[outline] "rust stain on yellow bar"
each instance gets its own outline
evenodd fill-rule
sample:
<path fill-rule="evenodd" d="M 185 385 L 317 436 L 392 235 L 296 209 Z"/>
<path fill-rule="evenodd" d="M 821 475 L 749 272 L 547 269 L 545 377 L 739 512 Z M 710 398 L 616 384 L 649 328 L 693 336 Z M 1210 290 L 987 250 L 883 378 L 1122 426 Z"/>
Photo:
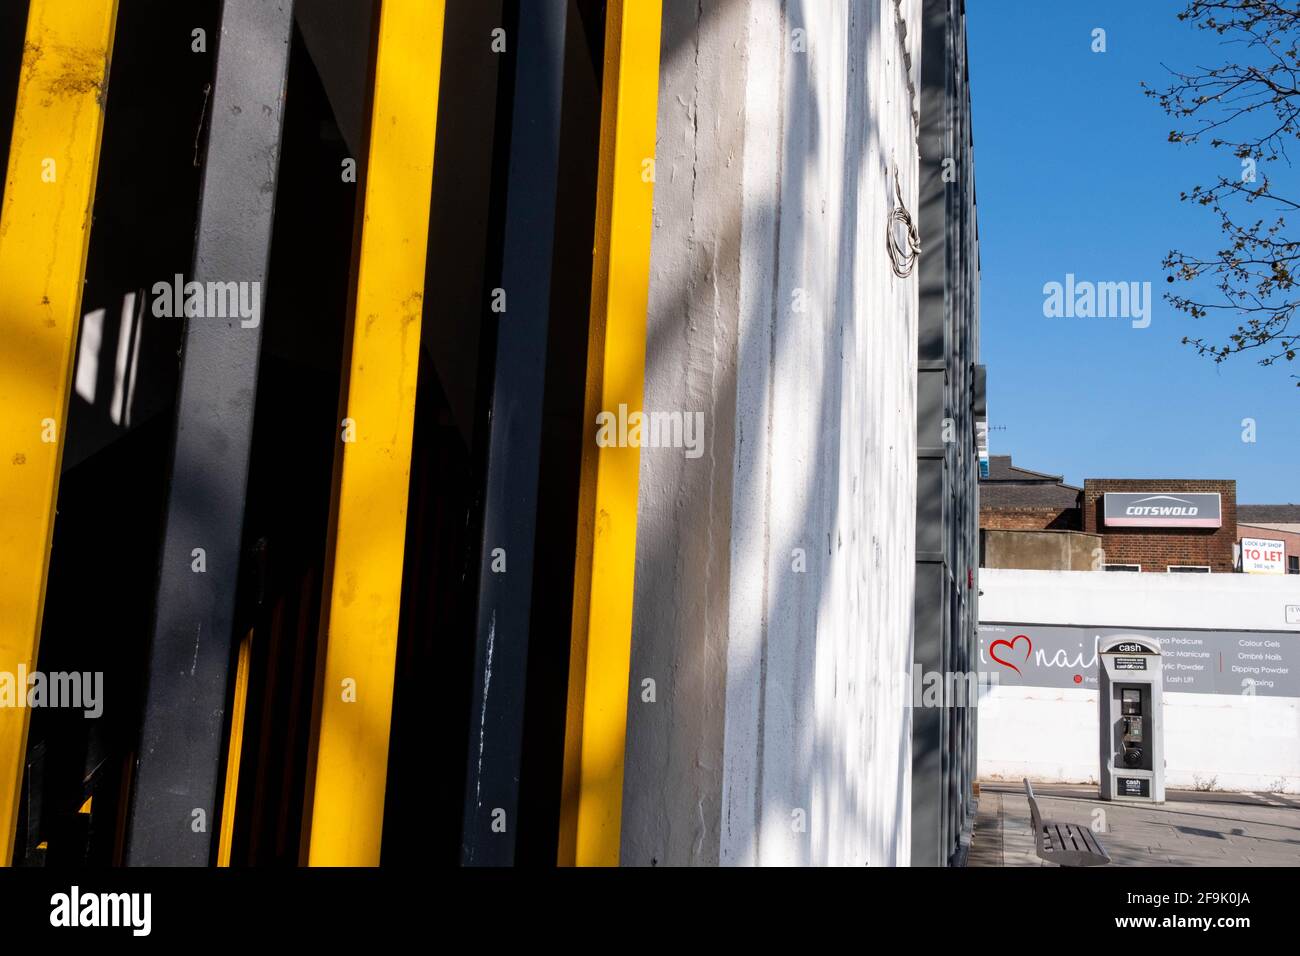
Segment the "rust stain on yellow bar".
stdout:
<path fill-rule="evenodd" d="M 618 865 L 633 596 L 640 449 L 595 446 L 596 415 L 601 411 L 640 410 L 643 398 L 662 4 L 659 0 L 611 0 L 607 11 L 605 57 L 585 424 L 588 431 L 583 450 L 559 854 L 561 865 Z"/>
<path fill-rule="evenodd" d="M 38 651 L 72 369 L 73 350 L 77 336 L 118 0 L 32 0 L 29 10 L 0 221 L 0 455 L 0 671 L 12 674 L 34 668 Z M 12 859 L 28 727 L 28 709 L 0 706 L 0 866 Z"/>
<path fill-rule="evenodd" d="M 308 864 L 370 866 L 379 863 L 392 707 L 414 412 L 415 406 L 445 4 L 428 0 L 383 0 L 379 16 L 364 211 L 344 401 L 343 447 L 336 476 L 331 533 L 332 570 L 325 597 L 324 658 L 319 690 L 314 773 L 309 796 Z"/>

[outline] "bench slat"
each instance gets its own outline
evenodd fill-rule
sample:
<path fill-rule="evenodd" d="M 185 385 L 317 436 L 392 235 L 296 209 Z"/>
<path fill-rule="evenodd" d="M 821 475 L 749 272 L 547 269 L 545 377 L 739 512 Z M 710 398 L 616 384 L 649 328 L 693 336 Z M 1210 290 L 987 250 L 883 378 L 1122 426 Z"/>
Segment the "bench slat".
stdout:
<path fill-rule="evenodd" d="M 1064 866 L 1081 866 L 1110 864 L 1110 858 L 1089 827 L 1076 824 L 1044 821 L 1030 783 L 1026 777 L 1024 785 L 1034 829 L 1037 855 L 1045 861 Z"/>
<path fill-rule="evenodd" d="M 1088 850 L 1095 853 L 1102 854 L 1104 853 L 1090 828 L 1082 828 L 1081 832 Z"/>
<path fill-rule="evenodd" d="M 1082 826 L 1074 824 L 1070 824 L 1071 833 L 1076 849 L 1081 852 L 1091 852 L 1087 837 L 1087 829 Z"/>
<path fill-rule="evenodd" d="M 1073 851 L 1077 850 L 1075 843 L 1068 824 L 1055 824 L 1055 828 L 1060 838 L 1059 847 L 1065 851 Z"/>

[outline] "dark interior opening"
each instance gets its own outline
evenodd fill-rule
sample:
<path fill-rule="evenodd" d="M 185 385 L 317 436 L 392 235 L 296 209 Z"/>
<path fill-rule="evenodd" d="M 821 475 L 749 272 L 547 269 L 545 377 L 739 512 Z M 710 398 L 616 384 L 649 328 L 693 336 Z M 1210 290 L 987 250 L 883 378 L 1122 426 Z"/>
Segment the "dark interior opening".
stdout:
<path fill-rule="evenodd" d="M 446 13 L 421 338 L 422 347 L 415 419 L 397 661 L 382 848 L 383 865 L 454 864 L 458 859 L 474 650 L 474 617 L 491 376 L 495 339 L 486 300 L 500 266 L 501 201 L 508 160 L 509 98 L 513 59 L 493 51 L 488 40 L 509 15 L 500 2 L 448 5 Z"/>
<path fill-rule="evenodd" d="M 344 160 L 359 158 L 360 100 L 342 92 L 365 89 L 371 18 L 368 1 L 349 4 L 348 37 L 363 52 L 352 59 L 338 59 L 317 45 L 318 62 L 303 35 L 318 24 L 295 18 L 268 279 L 268 292 L 246 504 L 236 638 L 252 634 L 231 860 L 234 866 L 296 866 L 299 861 L 326 543 L 330 508 L 345 325 L 349 318 L 351 265 L 361 182 L 344 177 Z M 232 696 L 236 663 L 231 661 Z"/>
<path fill-rule="evenodd" d="M 579 483 L 583 442 L 587 431 L 583 423 L 598 168 L 605 28 L 605 0 L 578 0 L 569 7 L 560 163 L 563 172 L 559 185 L 547 357 L 544 411 L 533 590 L 518 839 L 515 859 L 520 865 L 554 866 L 557 859 L 571 633 Z"/>
<path fill-rule="evenodd" d="M 0 209 L 2 207 L 8 163 L 8 154 L 11 136 L 24 43 L 28 4 L 28 0 L 10 0 L 0 5 Z"/>
<path fill-rule="evenodd" d="M 490 309 L 491 291 L 500 285 L 504 206 L 514 79 L 513 55 L 493 53 L 483 39 L 500 25 L 513 37 L 518 3 L 448 6 L 446 29 L 422 341 L 425 345 L 417 405 L 396 687 L 386 796 L 383 864 L 458 863 L 465 792 L 484 487 L 498 315 Z M 556 860 L 567 688 L 576 520 L 594 227 L 604 29 L 604 0 L 570 0 L 566 39 L 559 193 L 553 262 L 542 445 L 516 862 L 551 866 Z"/>

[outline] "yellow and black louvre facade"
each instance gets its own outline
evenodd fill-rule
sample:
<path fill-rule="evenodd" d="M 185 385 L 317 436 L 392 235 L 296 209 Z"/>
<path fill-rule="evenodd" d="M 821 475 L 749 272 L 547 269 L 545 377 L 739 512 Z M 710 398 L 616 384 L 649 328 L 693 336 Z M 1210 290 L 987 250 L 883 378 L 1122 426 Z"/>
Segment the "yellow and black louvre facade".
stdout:
<path fill-rule="evenodd" d="M 913 715 L 903 690 L 914 661 L 945 668 L 974 660 L 976 437 L 984 418 L 978 351 L 978 272 L 961 4 L 955 0 L 687 3 L 665 0 L 4 0 L 0 5 L 0 814 L 0 863 L 20 866 L 579 865 L 953 862 L 970 833 L 974 713 Z"/>

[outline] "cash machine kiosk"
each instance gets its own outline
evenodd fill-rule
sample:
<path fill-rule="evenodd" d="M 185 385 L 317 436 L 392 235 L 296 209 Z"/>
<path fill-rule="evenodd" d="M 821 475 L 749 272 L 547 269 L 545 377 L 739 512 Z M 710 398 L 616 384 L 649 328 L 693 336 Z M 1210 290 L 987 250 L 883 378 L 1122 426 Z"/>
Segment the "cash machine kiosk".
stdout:
<path fill-rule="evenodd" d="M 1100 761 L 1100 795 L 1102 799 L 1158 803 L 1165 801 L 1162 690 L 1162 659 L 1159 642 L 1146 636 L 1133 635 L 1102 639 L 1099 648 Z"/>

